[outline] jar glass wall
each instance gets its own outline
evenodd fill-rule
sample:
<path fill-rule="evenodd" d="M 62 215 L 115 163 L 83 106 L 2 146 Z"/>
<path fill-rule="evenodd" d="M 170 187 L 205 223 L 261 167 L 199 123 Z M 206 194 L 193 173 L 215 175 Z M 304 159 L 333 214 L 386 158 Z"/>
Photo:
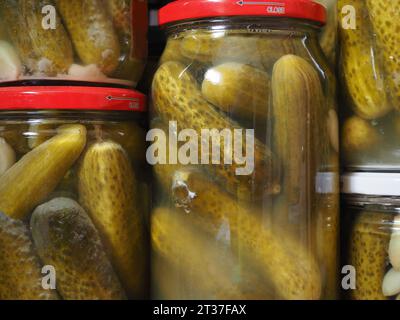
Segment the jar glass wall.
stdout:
<path fill-rule="evenodd" d="M 0 118 L 0 239 L 2 255 L 0 262 L 0 299 L 32 300 L 49 299 L 83 300 L 102 299 L 143 299 L 148 297 L 149 286 L 148 261 L 149 256 L 147 231 L 150 191 L 145 159 L 145 116 L 144 112 L 124 111 L 69 110 L 59 110 L 54 99 L 54 109 L 29 109 L 28 103 L 26 109 L 2 111 Z M 62 92 L 64 100 L 69 98 Z M 43 105 L 50 96 L 46 95 Z M 33 96 L 32 101 L 39 101 Z"/>
<path fill-rule="evenodd" d="M 154 141 L 159 143 L 153 155 L 154 173 L 157 184 L 152 215 L 152 297 L 163 299 L 328 299 L 337 297 L 337 249 L 339 199 L 338 172 L 338 123 L 335 99 L 335 83 L 318 42 L 318 24 L 307 21 L 287 18 L 243 17 L 232 17 L 224 19 L 205 19 L 174 23 L 167 26 L 168 42 L 152 85 L 152 128 L 161 130 L 154 131 Z M 221 143 L 218 147 L 210 143 L 210 129 L 216 129 Z M 243 158 L 225 156 L 234 153 L 234 147 Z"/>
<path fill-rule="evenodd" d="M 15 82 L 34 83 L 41 80 L 76 81 L 82 81 L 96 83 L 105 83 L 129 86 L 136 86 L 143 72 L 147 56 L 147 1 L 139 0 L 103 0 L 80 1 L 7 0 L 0 3 L 0 82 L 11 85 Z"/>
<path fill-rule="evenodd" d="M 398 29 L 398 21 L 400 21 L 400 13 L 398 9 L 398 1 L 364 1 L 340 0 L 339 4 L 340 32 L 340 45 L 341 51 L 339 69 L 341 85 L 342 101 L 341 115 L 342 119 L 342 146 L 343 163 L 348 171 L 398 171 L 400 167 L 399 160 L 400 147 L 398 140 L 399 132 L 400 84 L 398 76 L 400 72 L 400 41 Z"/>

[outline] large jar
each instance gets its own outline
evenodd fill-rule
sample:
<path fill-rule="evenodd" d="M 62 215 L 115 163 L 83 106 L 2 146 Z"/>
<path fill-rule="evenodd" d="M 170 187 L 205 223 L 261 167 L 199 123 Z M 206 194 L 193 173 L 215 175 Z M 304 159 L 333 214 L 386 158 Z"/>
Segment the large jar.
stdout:
<path fill-rule="evenodd" d="M 342 133 L 343 161 L 348 171 L 398 171 L 400 167 L 399 155 L 400 145 L 399 141 L 400 131 L 400 35 L 399 31 L 400 19 L 400 0 L 339 0 L 341 54 L 339 67 L 343 101 L 341 110 L 342 122 Z"/>
<path fill-rule="evenodd" d="M 145 96 L 137 92 L 125 89 L 69 87 L 11 87 L 0 89 L 0 226 L 0 299 L 85 299 L 142 299 L 147 297 L 149 289 L 148 268 L 148 227 L 149 187 L 145 159 Z"/>
<path fill-rule="evenodd" d="M 144 69 L 147 55 L 147 31 L 148 27 L 147 0 L 52 0 L 48 1 L 40 0 L 5 0 L 0 3 L 0 82 L 9 85 L 24 83 L 34 83 L 39 80 L 82 81 L 96 83 L 104 83 L 127 86 L 135 86 L 140 78 Z"/>
<path fill-rule="evenodd" d="M 396 173 L 354 173 L 345 175 L 343 179 L 344 204 L 343 209 L 343 249 L 344 264 L 346 267 L 345 291 L 347 299 L 362 300 L 400 300 L 400 175 Z"/>
<path fill-rule="evenodd" d="M 160 10 L 160 20 L 168 35 L 168 43 L 153 81 L 152 92 L 152 129 L 147 138 L 152 142 L 147 154 L 149 162 L 153 165 L 157 187 L 152 215 L 152 289 L 154 298 L 165 299 L 327 299 L 336 297 L 338 214 L 338 129 L 335 99 L 335 82 L 318 43 L 318 32 L 325 19 L 325 9 L 317 3 L 300 0 L 271 4 L 205 0 L 201 1 L 175 1 Z"/>

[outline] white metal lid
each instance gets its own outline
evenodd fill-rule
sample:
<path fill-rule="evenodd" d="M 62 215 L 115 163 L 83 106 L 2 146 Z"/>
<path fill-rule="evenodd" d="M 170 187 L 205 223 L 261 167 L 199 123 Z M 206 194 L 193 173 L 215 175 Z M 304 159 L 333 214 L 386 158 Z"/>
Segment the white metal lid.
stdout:
<path fill-rule="evenodd" d="M 341 179 L 342 185 L 342 193 L 347 194 L 362 194 L 366 195 L 387 196 L 400 196 L 400 173 L 349 173 L 343 175 Z"/>

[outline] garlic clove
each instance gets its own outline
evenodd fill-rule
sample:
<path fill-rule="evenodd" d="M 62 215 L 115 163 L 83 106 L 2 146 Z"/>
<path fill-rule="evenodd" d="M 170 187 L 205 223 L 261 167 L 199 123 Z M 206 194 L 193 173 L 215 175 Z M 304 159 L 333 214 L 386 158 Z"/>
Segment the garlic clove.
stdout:
<path fill-rule="evenodd" d="M 5 139 L 0 137 L 0 176 L 8 170 L 16 161 L 16 155 L 14 151 L 10 145 L 5 141 Z"/>
<path fill-rule="evenodd" d="M 390 269 L 386 274 L 383 280 L 382 287 L 382 291 L 385 296 L 389 297 L 394 296 L 400 294 L 400 272 L 393 270 L 395 269 Z"/>
<path fill-rule="evenodd" d="M 20 76 L 22 72 L 22 64 L 16 51 L 12 45 L 8 42 L 0 39 L 0 81 L 13 81 L 17 80 Z"/>

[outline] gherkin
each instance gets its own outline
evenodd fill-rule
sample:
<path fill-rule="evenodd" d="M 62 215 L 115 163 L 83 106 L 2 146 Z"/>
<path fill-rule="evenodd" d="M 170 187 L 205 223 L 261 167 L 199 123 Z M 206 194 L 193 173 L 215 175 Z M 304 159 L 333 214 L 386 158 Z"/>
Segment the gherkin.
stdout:
<path fill-rule="evenodd" d="M 11 218 L 0 212 L 0 300 L 49 300 L 58 299 L 57 291 L 49 290 L 45 290 L 42 286 L 41 264 L 37 255 L 30 237 L 29 228 L 22 222 Z"/>
<path fill-rule="evenodd" d="M 115 30 L 111 19 L 101 0 L 88 0 L 82 1 L 56 0 L 57 7 L 62 16 L 65 25 L 71 37 L 75 49 L 79 57 L 85 65 L 93 64 L 97 65 L 104 74 L 108 75 L 112 74 L 119 64 L 120 52 L 120 46 L 117 34 Z"/>
<path fill-rule="evenodd" d="M 54 2 L 45 0 L 3 0 L 1 6 L 1 18 L 8 29 L 8 35 L 18 52 L 22 61 L 28 72 L 37 75 L 54 76 L 60 73 L 66 73 L 73 62 L 73 51 L 70 39 L 56 11 L 55 12 L 56 23 L 55 28 L 44 26 L 46 16 L 42 12 L 47 6 L 50 17 L 51 10 L 55 10 Z"/>
<path fill-rule="evenodd" d="M 124 299 L 124 294 L 119 281 L 105 253 L 99 234 L 85 211 L 73 200 L 66 198 L 57 198 L 38 207 L 31 216 L 31 227 L 33 239 L 39 255 L 44 263 L 54 266 L 57 276 L 57 288 L 64 299 L 71 300 L 101 300 Z"/>

